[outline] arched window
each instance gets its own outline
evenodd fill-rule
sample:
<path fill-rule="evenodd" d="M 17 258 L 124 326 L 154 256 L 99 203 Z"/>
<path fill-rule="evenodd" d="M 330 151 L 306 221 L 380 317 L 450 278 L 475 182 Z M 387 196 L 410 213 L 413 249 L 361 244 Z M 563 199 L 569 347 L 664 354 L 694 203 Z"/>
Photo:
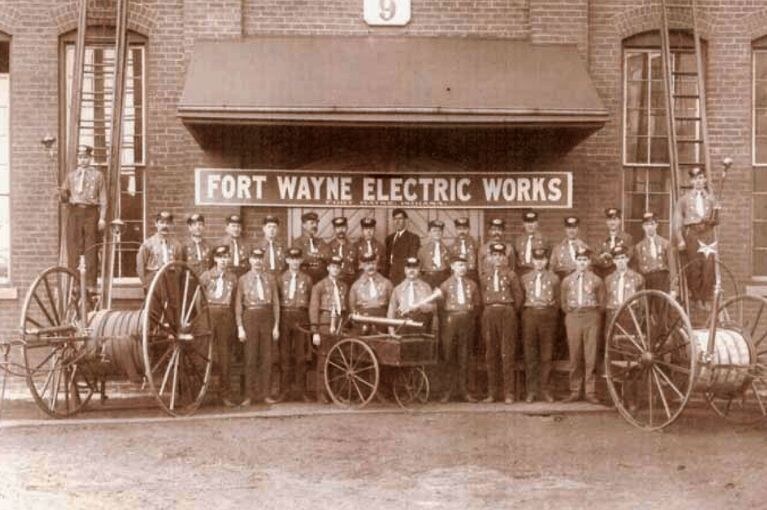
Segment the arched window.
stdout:
<path fill-rule="evenodd" d="M 146 38 L 134 33 L 129 33 L 129 47 L 126 71 L 120 186 L 120 201 L 116 210 L 126 225 L 122 240 L 142 242 L 144 237 L 145 211 L 146 124 L 145 87 Z M 113 77 L 115 61 L 115 30 L 108 27 L 88 27 L 82 91 L 80 142 L 94 146 L 94 164 L 105 172 L 108 162 L 108 141 L 110 137 L 112 95 L 114 88 Z M 68 140 L 67 128 L 70 114 L 72 80 L 74 69 L 76 32 L 61 37 L 61 65 L 63 82 L 61 86 L 61 140 Z M 136 277 L 135 261 L 137 248 L 123 248 L 117 258 L 114 275 L 118 280 Z"/>

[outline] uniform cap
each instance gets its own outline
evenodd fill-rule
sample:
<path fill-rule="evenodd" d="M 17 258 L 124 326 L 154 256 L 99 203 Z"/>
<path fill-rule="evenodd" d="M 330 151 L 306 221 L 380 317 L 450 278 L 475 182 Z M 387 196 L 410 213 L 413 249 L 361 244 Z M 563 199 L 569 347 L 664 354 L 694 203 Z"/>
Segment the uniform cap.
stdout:
<path fill-rule="evenodd" d="M 363 253 L 359 258 L 360 262 L 365 263 L 374 262 L 376 261 L 376 257 L 375 253 Z"/>
<path fill-rule="evenodd" d="M 231 223 L 242 224 L 242 217 L 236 214 L 233 214 L 226 217 L 226 223 L 229 224 Z"/>
<path fill-rule="evenodd" d="M 161 211 L 156 214 L 155 221 L 165 220 L 166 221 L 172 222 L 173 220 L 173 214 L 167 211 Z"/>
<path fill-rule="evenodd" d="M 522 214 L 522 221 L 526 223 L 530 223 L 535 222 L 538 220 L 538 213 L 537 213 L 533 211 L 527 211 Z"/>
<path fill-rule="evenodd" d="M 317 213 L 313 212 L 306 212 L 301 215 L 301 222 L 305 222 L 310 220 L 319 221 L 319 218 Z"/>
<path fill-rule="evenodd" d="M 490 225 L 491 228 L 496 228 L 505 229 L 505 221 L 499 218 L 495 218 L 491 220 Z"/>
<path fill-rule="evenodd" d="M 657 222 L 656 214 L 650 211 L 648 211 L 643 214 L 643 223 Z"/>
<path fill-rule="evenodd" d="M 490 247 L 490 253 L 495 253 L 506 254 L 506 246 L 502 243 L 493 243 Z"/>
<path fill-rule="evenodd" d="M 333 226 L 338 227 L 343 226 L 347 226 L 348 223 L 346 218 L 342 216 L 341 217 L 337 217 L 332 220 L 332 222 Z"/>
<path fill-rule="evenodd" d="M 342 258 L 336 255 L 332 255 L 328 260 L 328 265 L 333 265 L 342 266 L 343 262 Z"/>
<path fill-rule="evenodd" d="M 420 267 L 420 262 L 418 258 L 414 257 L 408 257 L 405 261 L 405 267 L 418 268 Z"/>
<path fill-rule="evenodd" d="M 547 250 L 544 248 L 534 248 L 532 251 L 532 258 L 535 259 L 544 259 L 544 261 L 547 257 Z"/>
<path fill-rule="evenodd" d="M 469 224 L 469 219 L 465 217 L 461 217 L 454 220 L 454 225 L 457 227 L 469 227 L 470 223 Z"/>
<path fill-rule="evenodd" d="M 592 254 L 592 251 L 588 248 L 584 246 L 580 246 L 582 247 L 577 248 L 575 252 L 575 258 L 581 258 L 585 257 L 589 259 Z"/>
<path fill-rule="evenodd" d="M 230 250 L 228 245 L 219 245 L 214 248 L 213 252 L 213 256 L 216 257 L 228 256 L 230 254 Z"/>
<path fill-rule="evenodd" d="M 450 259 L 451 264 L 455 262 L 467 262 L 467 260 L 466 256 L 459 254 L 458 254 L 454 256 Z"/>
<path fill-rule="evenodd" d="M 287 258 L 293 258 L 293 259 L 302 257 L 302 250 L 296 247 L 292 247 L 287 250 L 286 255 Z"/>
<path fill-rule="evenodd" d="M 611 250 L 610 254 L 611 254 L 613 258 L 620 256 L 624 256 L 628 257 L 628 248 L 623 244 L 618 244 Z"/>
<path fill-rule="evenodd" d="M 699 175 L 704 174 L 704 169 L 701 167 L 696 167 L 698 166 L 694 167 L 691 167 L 688 171 L 688 173 L 690 177 L 696 177 Z"/>
<path fill-rule="evenodd" d="M 360 220 L 360 224 L 362 228 L 374 228 L 376 225 L 376 220 L 373 218 L 365 217 Z"/>
<path fill-rule="evenodd" d="M 429 229 L 434 228 L 444 229 L 444 222 L 440 220 L 436 219 L 434 220 L 429 220 L 428 225 Z"/>
<path fill-rule="evenodd" d="M 564 223 L 565 227 L 577 227 L 579 224 L 579 220 L 577 217 L 573 216 L 569 216 L 564 219 Z"/>
<path fill-rule="evenodd" d="M 251 258 L 261 259 L 264 258 L 265 253 L 263 249 L 259 248 L 255 248 L 251 250 L 250 255 Z"/>
<path fill-rule="evenodd" d="M 609 219 L 616 218 L 620 218 L 621 216 L 621 210 L 613 207 L 614 208 L 609 208 L 605 209 L 605 217 Z"/>
<path fill-rule="evenodd" d="M 80 144 L 78 147 L 78 153 L 83 152 L 90 156 L 93 152 L 93 147 L 89 145 L 85 144 Z"/>
<path fill-rule="evenodd" d="M 268 225 L 266 224 L 273 223 L 279 225 L 280 221 L 278 220 L 280 219 L 273 215 L 266 215 L 263 220 L 263 225 Z"/>
<path fill-rule="evenodd" d="M 401 215 L 405 217 L 403 218 L 408 218 L 408 214 L 407 213 L 404 209 L 400 208 L 394 208 L 392 212 L 392 216 L 393 218 L 399 215 Z"/>
<path fill-rule="evenodd" d="M 198 213 L 192 213 L 187 219 L 187 224 L 191 225 L 191 224 L 196 222 L 200 222 L 204 223 L 205 219 L 203 215 Z"/>

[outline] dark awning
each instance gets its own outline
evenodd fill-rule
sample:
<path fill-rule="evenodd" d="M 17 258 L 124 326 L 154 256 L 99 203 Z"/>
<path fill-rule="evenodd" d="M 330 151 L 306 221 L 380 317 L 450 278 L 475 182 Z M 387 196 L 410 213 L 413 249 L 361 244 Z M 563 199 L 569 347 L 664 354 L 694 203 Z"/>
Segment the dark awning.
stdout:
<path fill-rule="evenodd" d="M 178 111 L 183 121 L 192 123 L 413 125 L 574 125 L 599 126 L 607 120 L 608 114 L 574 45 L 535 45 L 525 41 L 454 38 L 317 37 L 260 37 L 234 41 L 198 43 L 194 49 Z"/>

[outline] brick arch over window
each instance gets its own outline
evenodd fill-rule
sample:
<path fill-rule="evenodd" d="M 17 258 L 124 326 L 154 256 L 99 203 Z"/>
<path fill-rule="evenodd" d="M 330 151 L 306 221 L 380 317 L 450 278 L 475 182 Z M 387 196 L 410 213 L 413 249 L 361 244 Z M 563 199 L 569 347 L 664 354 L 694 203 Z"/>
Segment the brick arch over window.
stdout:
<path fill-rule="evenodd" d="M 757 42 L 762 46 L 766 41 L 757 41 L 767 37 L 767 9 L 745 16 L 744 25 L 747 27 L 751 40 Z"/>
<path fill-rule="evenodd" d="M 129 4 L 128 21 L 128 29 L 144 36 L 150 36 L 155 26 L 154 18 L 151 9 L 142 4 L 133 2 Z M 52 15 L 60 35 L 77 29 L 79 1 L 75 0 L 71 0 L 52 9 Z M 105 1 L 101 0 L 97 1 L 89 0 L 88 9 L 88 26 L 98 25 L 113 26 L 116 20 L 116 4 L 114 0 Z"/>
<path fill-rule="evenodd" d="M 0 32 L 4 33 L 4 35 L 9 37 L 13 34 L 14 28 L 18 22 L 18 11 L 13 7 L 3 7 L 0 11 Z"/>
<path fill-rule="evenodd" d="M 662 24 L 661 8 L 657 5 L 647 5 L 628 10 L 614 16 L 612 26 L 616 27 L 620 39 L 626 39 L 645 32 L 658 31 Z M 705 12 L 698 11 L 697 20 L 699 32 L 703 39 L 708 39 L 713 31 L 713 25 Z M 669 21 L 670 29 L 688 29 L 691 25 L 691 19 L 687 16 L 681 16 L 678 12 L 672 11 Z"/>

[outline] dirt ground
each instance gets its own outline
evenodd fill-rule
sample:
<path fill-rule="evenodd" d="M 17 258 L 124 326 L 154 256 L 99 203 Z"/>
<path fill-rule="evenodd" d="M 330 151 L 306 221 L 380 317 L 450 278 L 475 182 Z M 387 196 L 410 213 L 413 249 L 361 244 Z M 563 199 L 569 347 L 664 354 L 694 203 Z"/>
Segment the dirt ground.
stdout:
<path fill-rule="evenodd" d="M 283 417 L 214 419 L 144 423 L 35 426 L 0 428 L 0 508 L 217 508 L 340 508 L 344 509 L 375 508 L 753 508 L 765 506 L 766 427 L 734 428 L 705 412 L 693 410 L 663 433 L 646 433 L 631 428 L 613 412 L 532 416 L 515 413 L 475 411 L 446 413 L 427 411 L 416 413 L 365 413 Z"/>

